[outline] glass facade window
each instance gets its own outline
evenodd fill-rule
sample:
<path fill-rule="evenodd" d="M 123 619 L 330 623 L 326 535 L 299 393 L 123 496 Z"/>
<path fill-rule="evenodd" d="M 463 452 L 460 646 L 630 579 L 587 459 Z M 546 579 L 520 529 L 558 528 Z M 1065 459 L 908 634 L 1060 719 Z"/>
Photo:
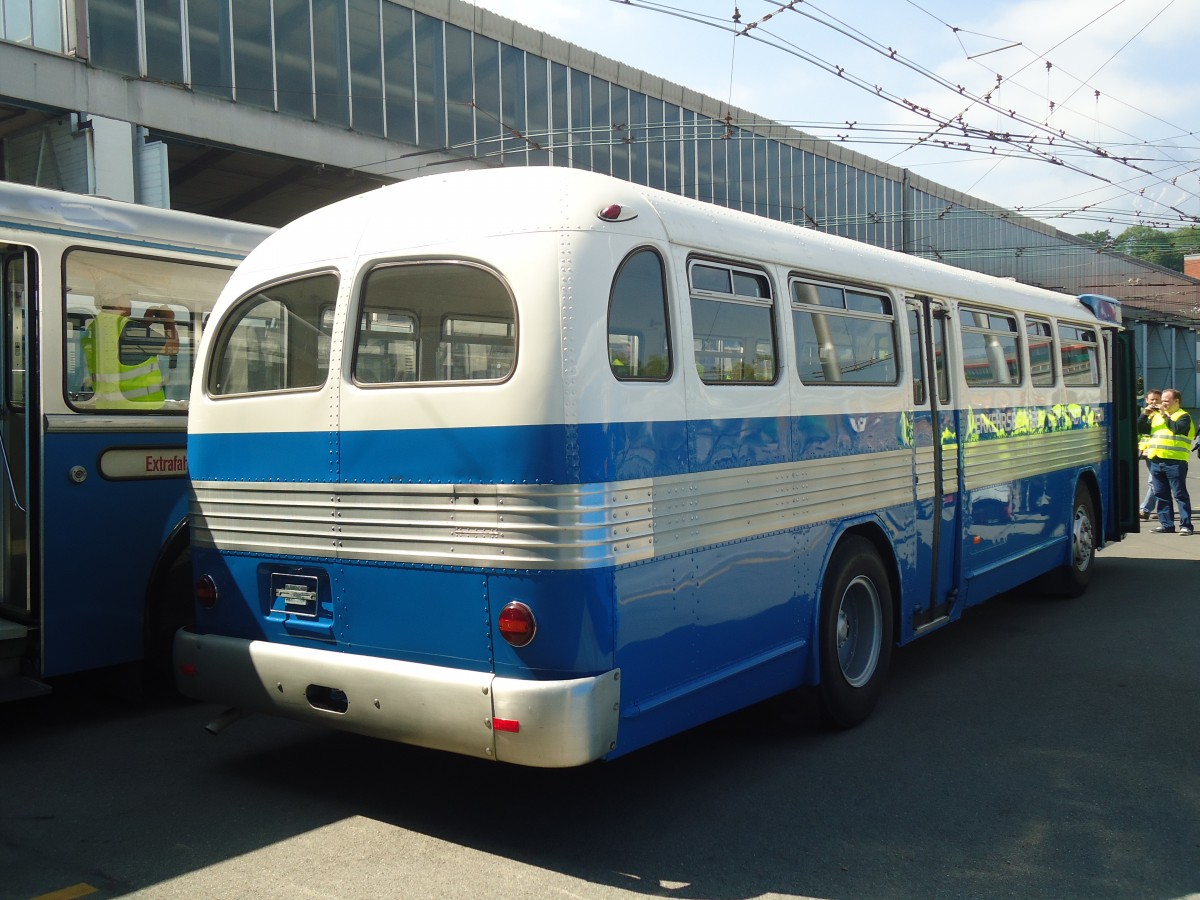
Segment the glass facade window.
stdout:
<path fill-rule="evenodd" d="M 233 16 L 235 100 L 274 111 L 275 93 L 273 63 L 271 56 L 272 38 L 272 20 L 269 0 L 255 0 L 231 4 Z"/>
<path fill-rule="evenodd" d="M 612 175 L 625 180 L 630 180 L 630 169 L 631 152 L 629 122 L 629 93 L 627 89 L 614 84 L 610 86 L 612 158 Z"/>
<path fill-rule="evenodd" d="M 527 126 L 525 102 L 525 69 L 524 52 L 508 45 L 501 45 L 500 51 L 501 73 L 501 111 L 504 137 L 503 141 L 504 161 L 506 165 L 523 165 L 527 156 L 527 144 L 523 137 Z"/>
<path fill-rule="evenodd" d="M 593 76 L 590 85 L 592 131 L 591 135 L 593 171 L 612 175 L 612 140 L 613 136 L 610 100 L 610 85 L 607 81 Z"/>
<path fill-rule="evenodd" d="M 680 143 L 681 135 L 680 127 L 681 115 L 680 107 L 664 102 L 664 149 L 665 183 L 666 190 L 680 195 L 684 192 L 683 184 L 682 159 Z"/>
<path fill-rule="evenodd" d="M 189 54 L 191 66 L 191 83 L 194 90 L 225 98 L 233 98 L 233 88 L 232 39 L 228 3 L 223 0 L 188 0 L 188 24 Z"/>
<path fill-rule="evenodd" d="M 531 165 L 548 165 L 551 161 L 549 151 L 550 142 L 549 137 L 550 108 L 549 103 L 549 72 L 547 60 L 530 53 L 525 54 L 525 79 L 527 95 L 526 112 L 527 118 L 528 160 Z"/>
<path fill-rule="evenodd" d="M 33 25 L 29 0 L 0 0 L 0 23 L 3 27 L 2 34 L 4 40 L 15 43 L 30 45 L 35 45 L 33 33 Z"/>
<path fill-rule="evenodd" d="M 696 128 L 697 139 L 696 144 L 696 195 L 698 199 L 708 202 L 713 202 L 714 197 L 713 178 L 713 143 L 716 126 L 711 119 L 703 118 L 698 118 Z"/>
<path fill-rule="evenodd" d="M 92 0 L 87 5 L 91 61 L 97 66 L 135 76 L 140 75 L 139 35 L 136 5 L 126 0 Z M 13 4 L 6 4 L 6 11 Z"/>
<path fill-rule="evenodd" d="M 586 74 L 570 68 L 569 72 L 570 88 L 571 166 L 578 168 L 591 169 L 592 165 L 591 144 L 591 114 L 590 77 Z"/>
<path fill-rule="evenodd" d="M 616 379 L 662 381 L 670 378 L 672 363 L 665 276 L 662 258 L 652 249 L 634 251 L 624 262 L 615 277 L 610 298 L 608 317 L 608 336 L 610 367 Z"/>
<path fill-rule="evenodd" d="M 570 166 L 569 131 L 570 126 L 568 70 L 566 66 L 558 63 L 550 63 L 550 99 L 551 159 L 554 165 Z"/>
<path fill-rule="evenodd" d="M 356 131 L 379 136 L 384 135 L 383 65 L 381 55 L 381 24 L 379 0 L 348 0 L 348 36 L 351 78 L 352 124 Z"/>
<path fill-rule="evenodd" d="M 411 144 L 416 144 L 415 67 L 413 20 L 413 11 L 392 3 L 384 3 L 382 7 L 384 75 L 385 85 L 385 105 L 388 136 L 393 140 Z"/>
<path fill-rule="evenodd" d="M 647 97 L 639 92 L 629 91 L 629 115 L 630 179 L 637 184 L 648 185 L 649 150 L 647 144 Z"/>
<path fill-rule="evenodd" d="M 145 21 L 146 68 L 148 77 L 167 82 L 184 83 L 182 13 L 180 0 L 143 0 Z M 39 4 L 44 8 L 53 4 Z"/>
<path fill-rule="evenodd" d="M 443 31 L 443 23 L 438 19 L 419 13 L 415 13 L 417 142 L 421 147 L 440 148 L 446 146 L 446 105 Z"/>
<path fill-rule="evenodd" d="M 314 107 L 311 24 L 308 0 L 273 0 L 275 35 L 275 71 L 278 111 L 310 120 L 315 114 Z"/>
<path fill-rule="evenodd" d="M 446 28 L 446 76 L 448 140 L 450 148 L 466 155 L 473 155 L 475 150 L 474 112 L 473 107 L 472 34 L 467 30 L 448 24 Z"/>
<path fill-rule="evenodd" d="M 485 158 L 500 154 L 501 116 L 500 91 L 500 44 L 496 41 L 475 35 L 473 41 L 474 102 L 476 107 L 475 124 L 478 155 Z"/>
<path fill-rule="evenodd" d="M 312 0 L 314 61 L 317 119 L 325 123 L 344 127 L 350 125 L 350 89 L 347 50 L 347 27 L 346 8 L 343 0 Z"/>
<path fill-rule="evenodd" d="M 646 104 L 648 179 L 647 183 L 651 188 L 666 189 L 665 150 L 665 121 L 664 102 L 657 98 L 647 97 Z"/>

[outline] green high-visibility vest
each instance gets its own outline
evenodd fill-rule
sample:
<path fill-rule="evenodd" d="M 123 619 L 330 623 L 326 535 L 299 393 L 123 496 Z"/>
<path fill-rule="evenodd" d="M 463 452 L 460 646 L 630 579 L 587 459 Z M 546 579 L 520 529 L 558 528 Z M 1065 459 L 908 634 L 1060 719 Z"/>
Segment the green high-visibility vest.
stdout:
<path fill-rule="evenodd" d="M 1196 423 L 1192 419 L 1187 435 L 1175 434 L 1166 424 L 1168 418 L 1173 422 L 1187 413 L 1181 408 L 1168 416 L 1160 411 L 1155 413 L 1151 420 L 1151 434 L 1145 453 L 1148 458 L 1167 460 L 1186 461 L 1193 441 L 1196 435 Z"/>
<path fill-rule="evenodd" d="M 91 373 L 96 409 L 148 409 L 161 408 L 166 401 L 161 369 L 156 354 L 135 365 L 124 365 L 120 359 L 120 340 L 130 318 L 115 313 L 102 311 L 92 319 L 83 338 L 83 348 Z"/>

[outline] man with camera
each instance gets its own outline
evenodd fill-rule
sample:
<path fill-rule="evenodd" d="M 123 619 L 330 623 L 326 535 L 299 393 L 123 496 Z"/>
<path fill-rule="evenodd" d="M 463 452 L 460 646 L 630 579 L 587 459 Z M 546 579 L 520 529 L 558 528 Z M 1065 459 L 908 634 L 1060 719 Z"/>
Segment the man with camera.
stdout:
<path fill-rule="evenodd" d="M 140 318 L 133 318 L 131 301 L 128 294 L 105 300 L 87 327 L 81 341 L 94 395 L 95 407 L 99 409 L 154 410 L 165 406 L 165 392 L 159 357 L 176 357 L 180 345 L 173 312 L 165 306 L 147 308 Z"/>
<path fill-rule="evenodd" d="M 1160 534 L 1175 532 L 1173 497 L 1179 508 L 1180 527 L 1177 533 L 1187 536 L 1192 534 L 1190 499 L 1186 484 L 1189 452 L 1196 437 L 1196 427 L 1189 413 L 1180 407 L 1178 391 L 1169 387 L 1161 392 L 1161 403 L 1156 407 L 1148 403 L 1137 421 L 1138 434 L 1148 435 L 1144 452 L 1150 466 L 1150 476 L 1154 491 L 1159 525 L 1150 531 Z"/>

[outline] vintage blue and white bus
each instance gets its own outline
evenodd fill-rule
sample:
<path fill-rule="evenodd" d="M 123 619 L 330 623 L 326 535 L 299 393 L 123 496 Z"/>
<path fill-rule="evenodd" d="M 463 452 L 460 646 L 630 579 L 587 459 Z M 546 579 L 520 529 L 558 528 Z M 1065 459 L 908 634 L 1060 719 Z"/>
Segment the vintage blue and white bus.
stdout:
<path fill-rule="evenodd" d="M 192 600 L 187 531 L 186 418 L 195 345 L 205 320 L 236 263 L 271 230 L 266 228 L 11 183 L 0 183 L 0 253 L 3 282 L 3 314 L 0 318 L 0 493 L 0 700 L 44 691 L 41 678 L 152 658 L 168 686 L 173 634 L 191 616 Z M 101 372 L 96 359 L 109 360 L 111 370 Z M 135 378 L 140 387 L 136 397 L 129 388 Z"/>
<path fill-rule="evenodd" d="M 230 705 L 231 711 L 265 711 L 418 745 L 531 766 L 569 766 L 616 756 L 797 686 L 815 685 L 825 717 L 836 726 L 855 726 L 876 706 L 894 647 L 952 622 L 971 606 L 1033 579 L 1069 595 L 1088 586 L 1098 546 L 1122 534 L 1115 420 L 1130 414 L 1119 394 L 1120 304 L 1098 297 L 1079 299 L 919 260 L 575 169 L 461 172 L 388 186 L 304 216 L 267 239 L 234 273 L 200 346 L 188 438 L 198 619 L 176 636 L 176 681 L 186 695 Z"/>

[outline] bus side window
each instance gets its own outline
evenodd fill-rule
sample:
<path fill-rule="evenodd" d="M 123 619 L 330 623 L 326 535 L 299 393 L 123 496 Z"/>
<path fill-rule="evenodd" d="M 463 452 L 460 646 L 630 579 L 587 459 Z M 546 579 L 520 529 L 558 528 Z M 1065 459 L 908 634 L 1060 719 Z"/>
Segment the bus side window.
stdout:
<path fill-rule="evenodd" d="M 634 252 L 624 260 L 615 276 L 610 297 L 608 315 L 608 339 L 610 368 L 616 378 L 623 380 L 668 380 L 672 372 L 672 362 L 666 289 L 663 263 L 658 253 L 650 249 L 641 249 Z"/>
<path fill-rule="evenodd" d="M 960 311 L 960 327 L 962 342 L 962 358 L 966 381 L 969 387 L 1017 385 L 1023 380 L 1016 319 L 1012 314 L 991 312 L 963 307 Z"/>
<path fill-rule="evenodd" d="M 1074 386 L 1094 386 L 1100 384 L 1099 350 L 1096 331 L 1094 329 L 1060 323 L 1058 328 L 1063 379 L 1066 384 Z"/>
<path fill-rule="evenodd" d="M 497 381 L 508 378 L 516 359 L 516 308 L 507 288 L 494 273 L 480 266 L 456 262 L 425 261 L 420 263 L 378 264 L 364 279 L 352 370 L 355 382 L 364 385 Z"/>
<path fill-rule="evenodd" d="M 909 309 L 908 314 L 908 319 L 913 392 L 913 403 L 919 407 L 926 403 L 926 383 L 922 361 L 924 357 L 921 336 L 920 319 L 916 310 Z"/>
<path fill-rule="evenodd" d="M 801 381 L 810 384 L 834 383 L 895 384 L 898 378 L 895 328 L 891 300 L 886 294 L 801 279 L 792 279 L 791 284 L 793 325 L 798 357 L 798 370 Z"/>
<path fill-rule="evenodd" d="M 689 267 L 694 350 L 697 370 L 705 384 L 764 384 L 774 382 L 777 374 L 777 357 L 772 295 L 769 281 L 764 273 L 716 263 L 694 262 Z"/>
<path fill-rule="evenodd" d="M 1029 357 L 1031 382 L 1035 386 L 1053 386 L 1056 381 L 1054 348 L 1051 327 L 1049 321 L 1027 317 L 1026 322 L 1026 338 Z"/>
<path fill-rule="evenodd" d="M 329 321 L 328 312 L 335 304 L 339 278 L 331 273 L 322 273 L 263 288 L 241 300 L 225 320 L 217 338 L 206 384 L 211 395 L 221 396 L 316 388 L 325 382 L 329 363 L 329 336 L 321 327 Z"/>

